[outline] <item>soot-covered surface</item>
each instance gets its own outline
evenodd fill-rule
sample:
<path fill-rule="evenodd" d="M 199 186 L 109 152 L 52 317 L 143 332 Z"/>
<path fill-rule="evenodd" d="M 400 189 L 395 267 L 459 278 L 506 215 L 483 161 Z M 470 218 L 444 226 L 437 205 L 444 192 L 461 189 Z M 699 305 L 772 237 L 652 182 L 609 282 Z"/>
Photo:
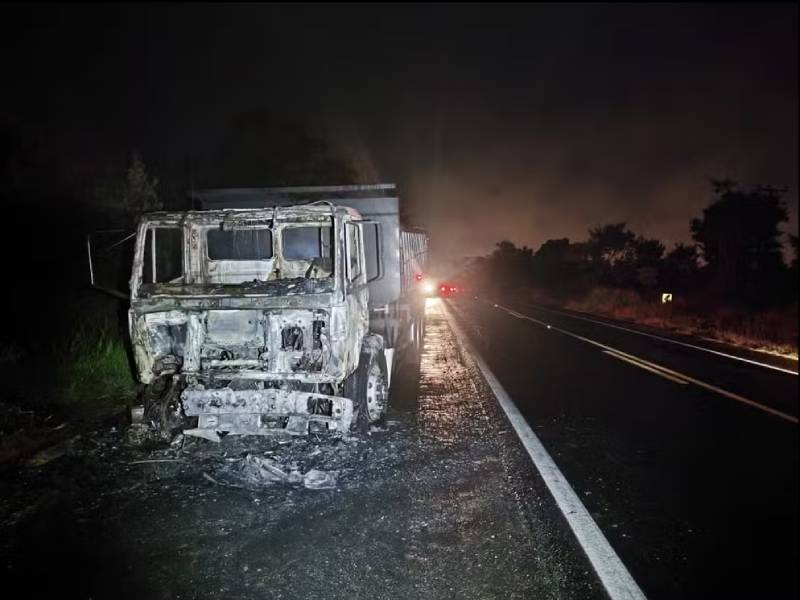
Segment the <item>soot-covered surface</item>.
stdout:
<path fill-rule="evenodd" d="M 389 421 L 366 436 L 283 438 L 225 437 L 220 444 L 193 438 L 178 439 L 167 449 L 145 450 L 128 446 L 121 431 L 107 428 L 72 439 L 67 446 L 3 476 L 0 527 L 5 585 L 36 595 L 45 593 L 67 598 L 585 598 L 603 596 L 589 567 L 478 373 L 462 356 L 436 300 L 429 304 L 425 346 L 418 379 L 410 367 L 397 376 Z"/>

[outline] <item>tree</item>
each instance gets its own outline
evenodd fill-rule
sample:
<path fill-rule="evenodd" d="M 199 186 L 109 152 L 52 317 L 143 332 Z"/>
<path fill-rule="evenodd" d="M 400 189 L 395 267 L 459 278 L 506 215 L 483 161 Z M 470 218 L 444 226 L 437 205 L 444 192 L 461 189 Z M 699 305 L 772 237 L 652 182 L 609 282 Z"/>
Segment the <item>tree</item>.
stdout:
<path fill-rule="evenodd" d="M 158 178 L 150 177 L 140 156 L 135 152 L 127 171 L 125 181 L 120 192 L 121 201 L 125 211 L 132 215 L 137 216 L 142 213 L 162 209 L 162 204 L 157 194 Z"/>
<path fill-rule="evenodd" d="M 696 246 L 677 243 L 671 251 L 664 257 L 661 269 L 661 280 L 667 291 L 680 292 L 686 292 L 696 285 L 699 271 L 699 254 Z"/>
<path fill-rule="evenodd" d="M 699 246 L 712 278 L 720 291 L 742 301 L 753 302 L 772 293 L 785 268 L 782 257 L 779 225 L 788 220 L 787 211 L 779 190 L 767 186 L 745 191 L 735 181 L 712 181 L 715 199 L 703 212 L 702 218 L 692 220 L 691 225 L 692 236 Z"/>
<path fill-rule="evenodd" d="M 610 224 L 589 230 L 589 236 L 588 245 L 590 257 L 597 276 L 602 284 L 611 286 L 628 287 L 637 285 L 634 244 L 637 237 L 632 231 L 628 230 L 625 222 Z"/>
<path fill-rule="evenodd" d="M 589 238 L 588 242 L 591 256 L 594 261 L 603 262 L 609 265 L 613 265 L 618 262 L 627 260 L 631 257 L 632 245 L 635 239 L 635 234 L 626 228 L 626 223 L 622 222 L 589 229 Z"/>
<path fill-rule="evenodd" d="M 665 247 L 658 239 L 648 239 L 638 235 L 632 244 L 635 260 L 638 267 L 657 267 L 661 261 L 665 251 Z"/>
<path fill-rule="evenodd" d="M 563 281 L 566 275 L 566 261 L 570 248 L 570 242 L 568 238 L 546 240 L 533 257 L 533 263 L 534 275 L 537 283 L 547 286 L 552 287 Z"/>
<path fill-rule="evenodd" d="M 90 200 L 90 208 L 92 212 L 98 213 L 98 222 L 103 222 L 106 226 L 113 227 L 132 228 L 141 213 L 162 209 L 163 205 L 157 190 L 159 183 L 158 179 L 149 175 L 146 166 L 138 153 L 133 153 L 129 164 L 123 176 L 119 171 L 114 175 L 96 182 Z"/>
<path fill-rule="evenodd" d="M 563 261 L 569 250 L 571 241 L 567 238 L 560 239 L 550 239 L 543 243 L 535 254 L 535 256 L 538 260 L 549 263 L 559 263 Z"/>
<path fill-rule="evenodd" d="M 518 248 L 512 241 L 504 240 L 497 244 L 490 258 L 488 266 L 491 271 L 492 280 L 513 287 L 517 287 L 530 280 L 533 255 L 533 250 L 525 246 Z"/>

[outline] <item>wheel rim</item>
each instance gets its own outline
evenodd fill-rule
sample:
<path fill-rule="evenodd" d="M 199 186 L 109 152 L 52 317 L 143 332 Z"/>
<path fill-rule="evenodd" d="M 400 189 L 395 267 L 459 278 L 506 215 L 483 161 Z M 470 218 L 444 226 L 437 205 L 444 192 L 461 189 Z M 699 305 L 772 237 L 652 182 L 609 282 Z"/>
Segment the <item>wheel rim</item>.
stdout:
<path fill-rule="evenodd" d="M 384 375 L 379 365 L 376 363 L 371 366 L 367 380 L 367 409 L 370 422 L 374 422 L 380 419 L 384 414 L 388 395 Z"/>

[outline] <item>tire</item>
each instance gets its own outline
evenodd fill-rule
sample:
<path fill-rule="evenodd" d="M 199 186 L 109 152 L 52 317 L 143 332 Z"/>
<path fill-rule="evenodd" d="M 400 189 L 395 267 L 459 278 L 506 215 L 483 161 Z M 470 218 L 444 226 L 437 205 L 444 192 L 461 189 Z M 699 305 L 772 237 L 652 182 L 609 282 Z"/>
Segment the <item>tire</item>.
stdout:
<path fill-rule="evenodd" d="M 353 418 L 350 430 L 364 433 L 368 432 L 370 424 L 380 422 L 385 416 L 388 406 L 387 368 L 385 358 L 382 351 L 376 352 L 361 352 L 358 368 L 345 382 L 344 389 L 344 395 L 353 401 Z"/>

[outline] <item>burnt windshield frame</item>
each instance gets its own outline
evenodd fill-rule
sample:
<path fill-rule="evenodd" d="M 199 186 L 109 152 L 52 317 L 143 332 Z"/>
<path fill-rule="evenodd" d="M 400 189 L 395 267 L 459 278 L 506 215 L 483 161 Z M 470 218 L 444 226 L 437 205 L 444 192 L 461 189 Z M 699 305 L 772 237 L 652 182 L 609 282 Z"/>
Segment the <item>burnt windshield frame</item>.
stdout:
<path fill-rule="evenodd" d="M 299 221 L 295 223 L 285 223 L 281 230 L 281 255 L 284 261 L 299 261 L 310 262 L 324 259 L 331 269 L 324 268 L 332 274 L 335 270 L 335 262 L 336 232 L 333 219 L 328 222 L 323 221 L 311 222 Z M 316 234 L 305 237 L 309 239 L 298 238 L 292 241 L 292 246 L 287 246 L 287 237 L 292 237 L 300 234 L 300 230 L 313 230 Z M 314 252 L 301 253 L 298 249 L 315 247 Z M 323 233 L 324 229 L 328 231 Z"/>
<path fill-rule="evenodd" d="M 268 261 L 273 259 L 275 255 L 274 241 L 275 237 L 271 227 L 235 227 L 231 228 L 211 227 L 205 231 L 206 241 L 206 259 L 213 262 L 224 261 Z M 237 250 L 236 235 L 247 234 L 254 240 L 250 244 L 251 248 L 243 247 Z M 221 253 L 217 251 L 222 249 L 218 244 L 227 245 L 223 248 L 230 251 Z M 260 239 L 265 231 L 268 239 Z M 268 250 L 268 255 L 262 251 Z M 216 247 L 212 251 L 212 245 Z M 249 254 L 246 250 L 252 250 Z"/>

